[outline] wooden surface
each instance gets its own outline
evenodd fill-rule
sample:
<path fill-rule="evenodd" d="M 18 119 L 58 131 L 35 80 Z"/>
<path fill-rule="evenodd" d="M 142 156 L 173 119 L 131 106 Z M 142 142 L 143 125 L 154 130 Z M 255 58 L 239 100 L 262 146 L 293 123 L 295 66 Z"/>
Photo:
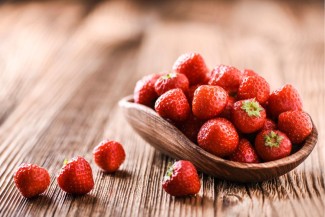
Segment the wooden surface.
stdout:
<path fill-rule="evenodd" d="M 124 1 L 101 2 L 94 5 L 75 2 L 24 2 L 15 4 L 7 3 L 0 5 L 0 186 L 0 216 L 215 216 L 324 216 L 325 186 L 324 181 L 325 131 L 324 20 L 324 6 L 322 1 L 303 2 L 257 1 L 166 1 L 147 3 L 143 1 L 132 2 Z M 124 118 L 117 104 L 118 100 L 132 92 L 136 80 L 146 74 L 168 70 L 178 56 L 187 51 L 201 52 L 210 68 L 219 63 L 231 64 L 240 68 L 253 68 L 267 79 L 273 89 L 287 83 L 292 83 L 298 88 L 304 100 L 304 108 L 313 118 L 319 132 L 319 141 L 311 155 L 299 167 L 282 177 L 263 183 L 241 184 L 223 181 L 201 173 L 202 188 L 197 196 L 184 198 L 175 198 L 167 195 L 160 186 L 168 163 L 171 159 L 153 149 L 133 131 Z M 63 159 L 82 154 L 91 163 L 96 184 L 94 189 L 87 196 L 75 197 L 66 194 L 59 189 L 55 180 L 55 175 L 62 165 Z M 23 162 L 35 163 L 48 169 L 51 175 L 51 185 L 44 195 L 31 200 L 23 199 L 15 188 L 12 179 L 14 169 Z M 120 170 L 112 175 L 103 174 L 94 164 L 91 157 L 92 149 L 105 137 L 123 142 L 128 157 Z"/>

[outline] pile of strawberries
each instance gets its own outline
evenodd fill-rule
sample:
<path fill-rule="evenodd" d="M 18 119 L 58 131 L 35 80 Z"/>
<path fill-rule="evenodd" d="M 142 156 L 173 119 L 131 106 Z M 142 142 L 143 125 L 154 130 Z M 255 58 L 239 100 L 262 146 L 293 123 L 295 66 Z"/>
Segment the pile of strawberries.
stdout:
<path fill-rule="evenodd" d="M 219 157 L 229 160 L 247 163 L 255 163 L 271 161 L 283 158 L 291 154 L 294 146 L 299 147 L 310 134 L 313 127 L 312 122 L 308 114 L 304 112 L 301 98 L 298 92 L 292 85 L 288 84 L 271 92 L 269 83 L 254 71 L 246 69 L 241 71 L 232 66 L 218 65 L 211 72 L 207 67 L 201 55 L 197 53 L 187 53 L 180 56 L 173 65 L 172 72 L 163 74 L 154 74 L 146 76 L 137 82 L 134 92 L 134 101 L 155 109 L 158 114 L 172 123 L 192 141 L 205 150 Z"/>
<path fill-rule="evenodd" d="M 86 194 L 92 190 L 94 186 L 94 181 L 91 166 L 83 157 L 77 156 L 69 161 L 65 161 L 63 166 L 57 176 L 57 183 L 62 190 L 70 194 L 77 195 L 81 195 Z M 47 170 L 35 164 L 22 163 L 14 174 L 14 181 L 16 186 L 22 195 L 27 198 L 31 198 L 44 192 L 50 184 L 50 176 Z M 113 141 L 104 140 L 97 146 L 93 149 L 93 159 L 97 166 L 101 168 L 105 172 L 111 173 L 116 171 L 125 160 L 125 151 L 120 143 Z"/>

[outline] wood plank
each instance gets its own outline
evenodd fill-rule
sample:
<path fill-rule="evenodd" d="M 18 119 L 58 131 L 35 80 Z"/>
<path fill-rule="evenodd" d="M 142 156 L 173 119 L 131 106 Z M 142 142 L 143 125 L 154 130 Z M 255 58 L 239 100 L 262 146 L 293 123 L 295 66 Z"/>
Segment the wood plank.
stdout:
<path fill-rule="evenodd" d="M 29 93 L 34 87 L 37 82 L 48 72 L 47 67 L 57 58 L 67 39 L 73 33 L 74 29 L 82 19 L 83 9 L 80 5 L 72 4 L 61 5 L 56 3 L 50 3 L 46 5 L 37 3 L 29 3 L 22 5 L 5 5 L 0 8 L 0 89 L 0 100 L 2 107 L 0 114 L 0 123 L 2 123 L 16 108 L 25 95 Z M 57 30 L 54 32 L 49 31 L 53 28 Z"/>
<path fill-rule="evenodd" d="M 38 159 L 33 161 L 40 164 L 53 163 L 53 150 L 49 149 L 49 142 L 41 143 L 41 146 L 34 144 L 40 142 L 43 135 L 47 135 L 52 123 L 55 123 L 55 119 L 62 109 L 64 115 L 78 114 L 78 110 L 84 105 L 83 95 L 78 94 L 78 89 L 83 90 L 85 83 L 87 83 L 90 76 L 95 74 L 98 81 L 106 74 L 113 77 L 114 73 L 106 73 L 106 69 L 102 69 L 101 74 L 96 74 L 99 66 L 106 64 L 111 52 L 115 55 L 114 49 L 120 46 L 122 42 L 133 42 L 134 38 L 133 35 L 128 34 L 129 24 L 125 22 L 125 28 L 121 28 L 121 23 L 110 16 L 104 16 L 102 21 L 112 21 L 111 25 L 120 25 L 120 31 L 112 32 L 113 37 L 105 32 L 96 32 L 96 35 L 88 35 L 84 33 L 89 32 L 89 24 L 94 18 L 96 23 L 98 18 L 90 16 L 87 21 L 79 28 L 74 37 L 70 39 L 69 44 L 61 52 L 65 54 L 52 63 L 48 73 L 44 75 L 34 88 L 29 95 L 25 97 L 11 116 L 6 120 L 1 129 L 1 166 L 2 164 L 0 182 L 2 187 L 1 194 L 5 192 L 10 195 L 14 192 L 11 177 L 15 166 L 24 161 L 29 161 L 36 156 L 27 153 L 45 153 L 44 150 L 49 150 L 48 155 L 42 156 Z M 67 112 L 64 106 L 68 103 L 76 93 L 79 97 L 78 100 L 77 110 L 71 113 Z M 5 208 L 11 203 L 21 201 L 18 194 L 3 203 L 0 209 L 5 215 L 10 213 L 10 209 Z M 93 42 L 98 37 L 104 36 L 99 33 L 104 33 L 107 37 L 106 44 L 102 43 L 96 46 L 90 43 L 84 43 L 84 41 Z M 66 131 L 64 127 L 64 119 L 58 119 L 61 120 L 60 125 L 55 129 Z M 69 138 L 64 135 L 60 135 L 67 138 L 68 145 L 75 137 Z M 62 158 L 54 158 L 59 161 L 59 165 L 62 165 Z M 47 97 L 43 97 L 43 92 L 47 92 Z M 94 127 L 96 133 L 102 132 Z M 97 120 L 102 123 L 105 119 L 98 119 Z M 88 91 L 92 90 L 93 86 L 89 86 Z M 53 178 L 53 183 L 55 188 L 57 187 Z M 20 136 L 16 136 L 18 132 L 21 132 Z M 57 150 L 57 146 L 50 146 Z M 98 100 L 103 97 L 101 93 Z M 111 85 L 104 84 L 107 88 Z M 95 105 L 90 102 L 89 106 Z M 71 133 L 75 134 L 77 129 Z M 107 64 L 106 68 L 111 67 Z M 106 103 L 105 110 L 108 108 Z M 82 68 L 79 67 L 82 62 Z M 77 127 L 81 124 L 78 122 Z M 112 105 L 115 101 L 111 101 Z M 12 205 L 11 208 L 16 209 Z"/>

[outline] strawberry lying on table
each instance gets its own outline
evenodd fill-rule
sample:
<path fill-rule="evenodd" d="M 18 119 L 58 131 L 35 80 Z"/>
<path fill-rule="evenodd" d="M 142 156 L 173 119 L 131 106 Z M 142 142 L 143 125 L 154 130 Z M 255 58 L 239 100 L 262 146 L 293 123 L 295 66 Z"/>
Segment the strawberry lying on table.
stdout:
<path fill-rule="evenodd" d="M 35 164 L 30 164 L 24 163 L 19 166 L 14 175 L 14 182 L 16 186 L 22 195 L 27 198 L 31 198 L 36 196 L 42 193 L 47 189 L 50 184 L 50 176 L 47 170 Z"/>

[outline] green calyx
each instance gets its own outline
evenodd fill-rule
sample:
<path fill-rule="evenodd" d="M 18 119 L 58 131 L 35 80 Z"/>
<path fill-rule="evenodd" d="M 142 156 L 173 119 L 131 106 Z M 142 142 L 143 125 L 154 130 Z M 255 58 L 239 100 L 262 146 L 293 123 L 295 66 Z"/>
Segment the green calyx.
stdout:
<path fill-rule="evenodd" d="M 260 111 L 264 110 L 263 109 L 258 102 L 254 99 L 252 100 L 246 100 L 242 103 L 242 107 L 241 107 L 248 115 L 249 116 L 259 117 L 261 116 Z"/>
<path fill-rule="evenodd" d="M 167 168 L 168 166 L 168 168 L 164 177 L 164 181 L 166 181 L 170 179 L 173 173 L 173 171 L 174 167 L 173 169 L 173 163 L 169 162 Z"/>
<path fill-rule="evenodd" d="M 176 77 L 176 73 L 169 73 L 163 76 L 161 77 L 164 79 L 168 79 Z"/>
<path fill-rule="evenodd" d="M 265 142 L 265 146 L 272 147 L 270 148 L 275 147 L 279 147 L 280 144 L 283 139 L 284 138 L 276 133 L 277 132 L 272 131 L 271 132 L 264 136 Z"/>

